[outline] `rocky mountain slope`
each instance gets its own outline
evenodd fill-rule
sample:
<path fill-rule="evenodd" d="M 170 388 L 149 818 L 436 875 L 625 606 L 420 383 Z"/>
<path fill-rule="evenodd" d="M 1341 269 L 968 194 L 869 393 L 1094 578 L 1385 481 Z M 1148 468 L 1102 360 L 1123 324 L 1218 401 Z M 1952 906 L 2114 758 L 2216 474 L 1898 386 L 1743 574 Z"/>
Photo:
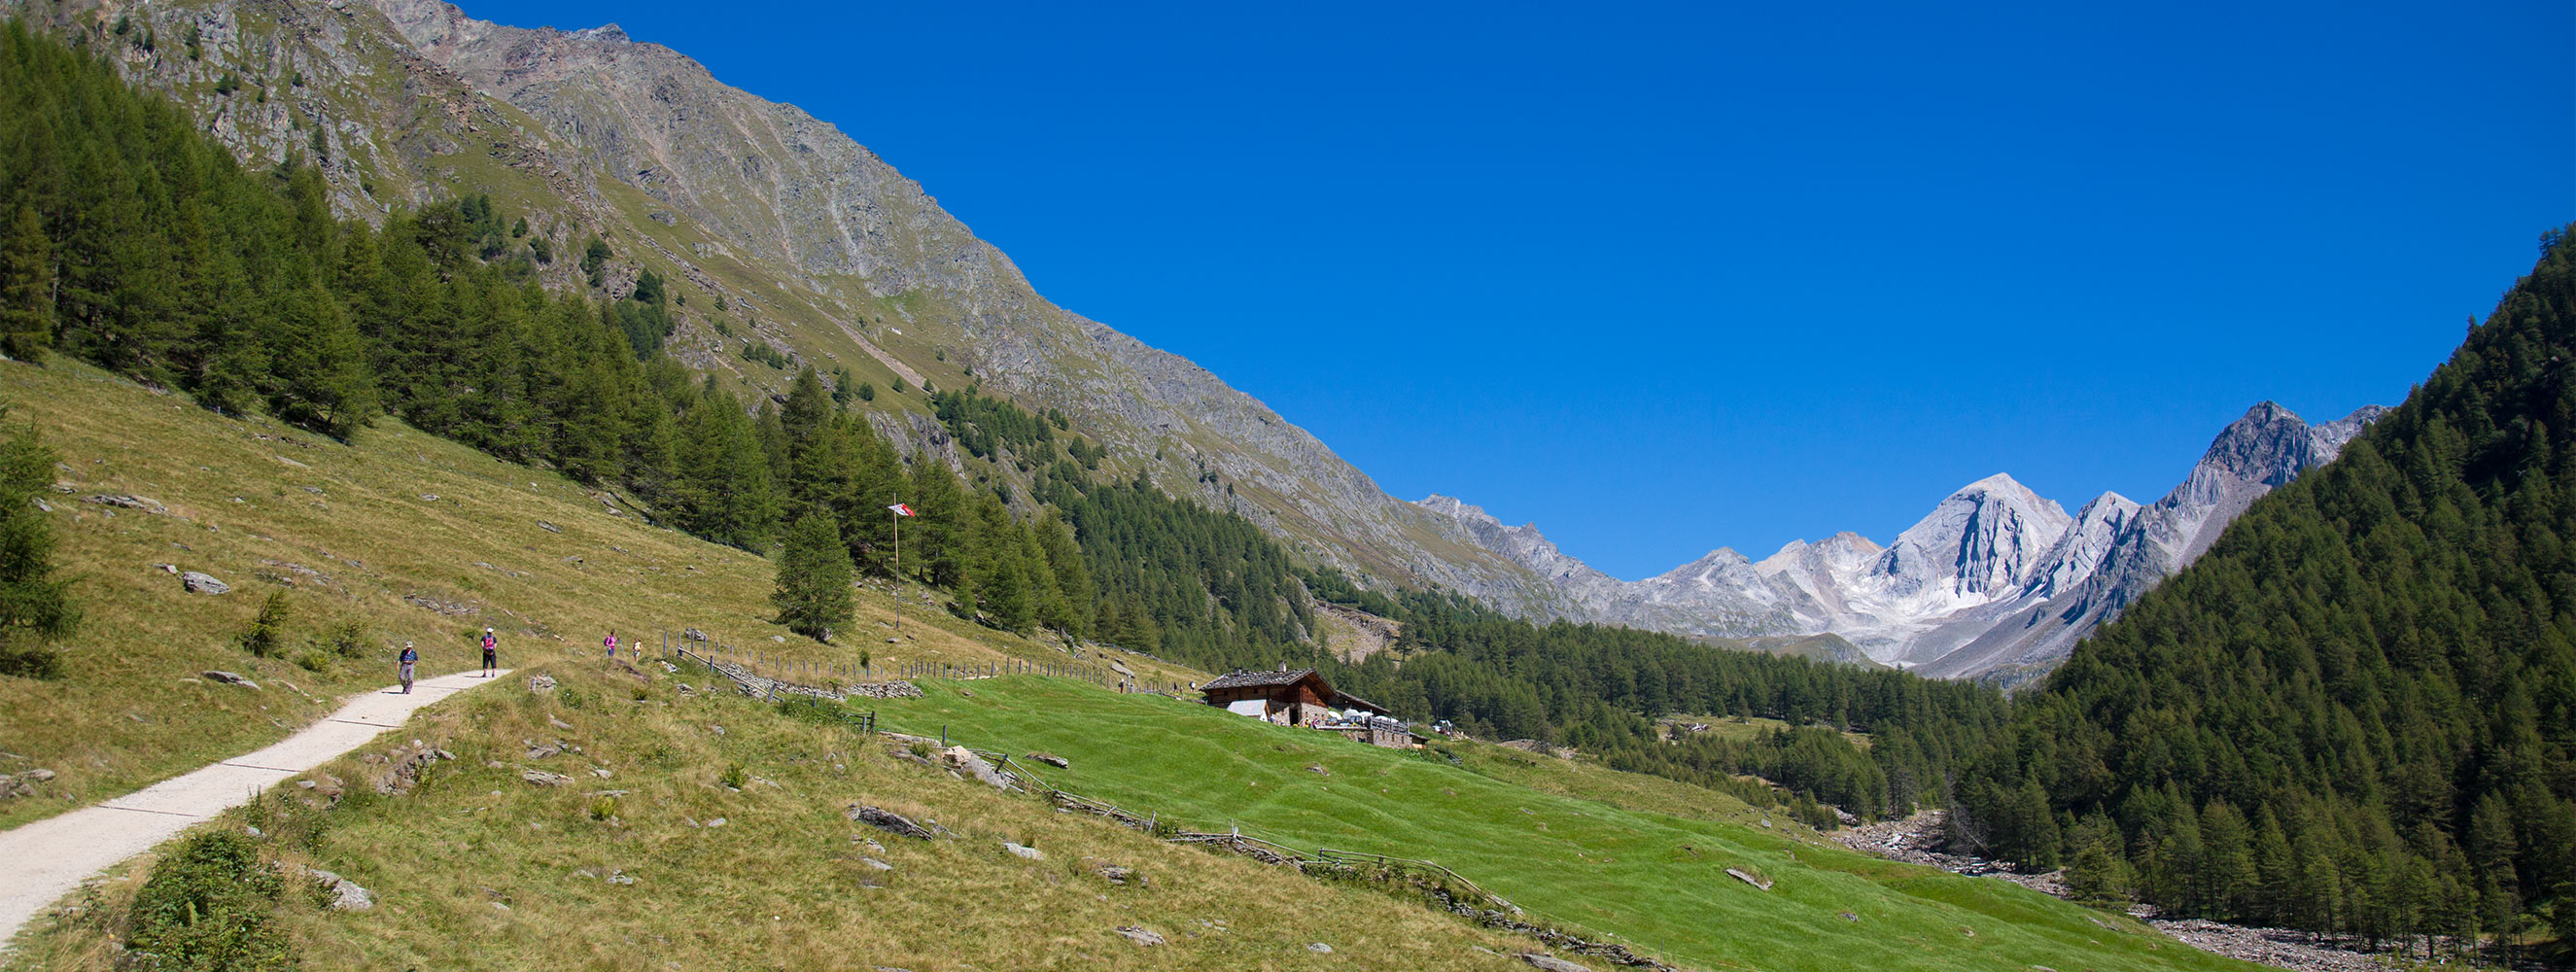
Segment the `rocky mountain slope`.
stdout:
<path fill-rule="evenodd" d="M 2168 576 L 2198 558 L 2228 525 L 2258 498 L 2309 470 L 2332 461 L 2346 444 L 2387 409 L 2369 405 L 2340 420 L 2311 426 L 2279 405 L 2265 401 L 2223 431 L 2183 483 L 2153 505 L 2136 510 L 2108 534 L 2109 543 L 2090 572 L 2028 591 L 2014 613 L 1966 642 L 1921 666 L 1925 674 L 1947 677 L 1988 676 L 2007 683 L 2028 680 L 2067 657 L 2076 643 Z"/>
<path fill-rule="evenodd" d="M 1985 677 L 2012 684 L 2043 672 L 2065 657 L 2076 642 L 2208 547 L 2225 525 L 2262 494 L 2325 462 L 2383 410 L 2373 405 L 2335 422 L 2312 426 L 2274 403 L 2264 402 L 2221 432 L 2184 482 L 2151 506 L 2106 491 L 2072 514 L 2002 473 L 1962 487 L 1884 547 L 1848 531 L 1817 542 L 1795 541 L 1757 563 L 1726 547 L 1657 577 L 1631 582 L 1616 580 L 1561 552 L 1532 525 L 1509 527 L 1460 499 L 1434 495 L 1419 505 L 1459 523 L 1476 542 L 1555 583 L 1573 603 L 1556 616 L 1720 638 L 1832 633 L 1846 639 L 1871 659 L 1947 678 Z"/>
<path fill-rule="evenodd" d="M 827 122 L 721 84 L 702 65 L 667 47 L 633 41 L 614 25 L 571 32 L 495 25 L 436 0 L 193 0 L 145 5 L 103 0 L 0 0 L 0 10 L 106 56 L 133 81 L 177 99 L 255 168 L 297 159 L 320 167 L 343 214 L 369 215 L 460 194 L 488 193 L 507 210 L 531 213 L 532 229 L 561 255 L 544 272 L 555 284 L 579 284 L 573 260 L 594 233 L 612 250 L 600 288 L 618 296 L 646 269 L 668 278 L 682 298 L 668 347 L 679 360 L 757 395 L 778 393 L 805 364 L 893 391 L 863 404 L 908 453 L 928 448 L 963 466 L 930 413 L 927 389 L 976 386 L 1033 410 L 1060 409 L 1078 433 L 1109 448 L 1108 468 L 1249 516 L 1312 558 L 1391 582 L 1461 589 L 1505 609 L 1532 615 L 1563 607 L 1555 588 L 1468 538 L 1456 522 L 1394 498 L 1312 436 L 1196 365 L 1048 303 L 1002 252 L 974 236 L 918 184 Z M 969 473 L 1025 484 L 1026 470 L 998 461 Z M 754 362 L 751 344 L 767 345 L 784 366 Z"/>

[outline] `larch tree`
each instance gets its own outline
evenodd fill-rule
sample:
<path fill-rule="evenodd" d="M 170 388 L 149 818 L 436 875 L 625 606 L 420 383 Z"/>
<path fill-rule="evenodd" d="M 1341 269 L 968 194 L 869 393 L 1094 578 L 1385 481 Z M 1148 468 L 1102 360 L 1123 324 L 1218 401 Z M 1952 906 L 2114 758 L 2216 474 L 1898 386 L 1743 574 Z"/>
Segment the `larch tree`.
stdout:
<path fill-rule="evenodd" d="M 41 218 L 31 206 L 19 205 L 0 243 L 0 353 L 19 361 L 36 362 L 51 344 L 54 325 L 52 247 L 43 230 Z"/>
<path fill-rule="evenodd" d="M 853 617 L 851 564 L 834 517 L 827 511 L 809 511 L 792 525 L 777 563 L 777 587 L 771 599 L 779 611 L 778 621 L 796 632 L 820 641 L 828 641 L 834 629 L 848 625 Z"/>
<path fill-rule="evenodd" d="M 60 663 L 48 642 L 71 634 L 81 616 L 69 593 L 74 578 L 57 575 L 52 553 L 55 542 L 49 517 L 35 502 L 52 484 L 55 456 L 31 426 L 0 442 L 0 676 L 59 678 Z M 0 419 L 5 419 L 6 408 L 0 405 Z"/>

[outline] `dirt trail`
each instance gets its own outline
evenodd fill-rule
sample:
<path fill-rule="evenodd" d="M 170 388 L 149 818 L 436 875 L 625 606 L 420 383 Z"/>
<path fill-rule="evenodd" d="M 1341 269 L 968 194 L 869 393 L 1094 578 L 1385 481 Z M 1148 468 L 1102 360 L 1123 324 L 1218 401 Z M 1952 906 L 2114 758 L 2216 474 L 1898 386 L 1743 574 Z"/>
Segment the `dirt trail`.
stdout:
<path fill-rule="evenodd" d="M 149 850 L 191 826 L 248 801 L 270 787 L 350 751 L 403 724 L 413 711 L 463 690 L 500 680 L 508 669 L 487 680 L 477 670 L 417 680 L 411 695 L 390 687 L 355 695 L 333 714 L 275 744 L 83 809 L 32 822 L 0 833 L 0 861 L 10 862 L 10 880 L 0 883 L 0 950 L 41 911 L 95 873 Z"/>

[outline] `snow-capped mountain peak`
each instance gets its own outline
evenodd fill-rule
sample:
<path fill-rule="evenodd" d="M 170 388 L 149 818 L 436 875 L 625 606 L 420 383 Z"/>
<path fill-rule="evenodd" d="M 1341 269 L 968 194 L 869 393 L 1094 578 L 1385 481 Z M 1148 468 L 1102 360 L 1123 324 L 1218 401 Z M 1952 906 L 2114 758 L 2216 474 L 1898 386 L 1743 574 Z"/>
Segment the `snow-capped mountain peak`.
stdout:
<path fill-rule="evenodd" d="M 1725 547 L 1657 577 L 1635 582 L 1617 581 L 1562 553 L 1533 526 L 1505 527 L 1476 507 L 1438 495 L 1421 504 L 1464 525 L 1487 548 L 1531 567 L 1560 587 L 1570 603 L 1561 616 L 1697 635 L 1838 634 L 1876 660 L 1953 678 L 2003 671 L 2024 677 L 2053 665 L 2081 638 L 2200 552 L 2253 500 L 2334 456 L 2385 410 L 2371 405 L 2335 422 L 2311 425 L 2275 403 L 2264 401 L 2222 430 L 2182 484 L 2151 506 L 2106 491 L 2073 513 L 2000 472 L 1959 488 L 1884 547 L 1849 531 L 1815 542 L 1793 541 L 1756 563 Z"/>

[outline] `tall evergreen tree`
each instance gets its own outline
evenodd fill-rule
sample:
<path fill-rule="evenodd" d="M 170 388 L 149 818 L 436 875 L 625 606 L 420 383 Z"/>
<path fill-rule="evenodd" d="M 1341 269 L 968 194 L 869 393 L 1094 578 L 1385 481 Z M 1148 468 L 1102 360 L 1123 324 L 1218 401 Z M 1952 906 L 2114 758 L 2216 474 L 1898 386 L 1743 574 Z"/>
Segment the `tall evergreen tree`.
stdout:
<path fill-rule="evenodd" d="M 272 409 L 283 418 L 344 439 L 372 420 L 377 408 L 376 386 L 362 341 L 334 299 L 317 283 L 288 290 L 280 299 L 276 312 L 278 323 L 267 353 L 276 380 L 269 394 Z"/>
<path fill-rule="evenodd" d="M 771 599 L 779 611 L 778 621 L 797 633 L 826 642 L 835 629 L 846 627 L 854 616 L 852 601 L 852 569 L 836 523 L 828 510 L 804 513 L 790 528 L 777 565 L 777 588 Z"/>
<path fill-rule="evenodd" d="M 54 325 L 53 270 L 52 246 L 32 205 L 19 204 L 4 236 L 0 236 L 0 355 L 25 362 L 38 362 L 52 342 Z"/>
<path fill-rule="evenodd" d="M 737 400 L 721 390 L 712 390 L 684 419 L 678 473 L 672 491 L 670 514 L 677 526 L 703 537 L 756 552 L 766 550 L 776 517 L 767 461 Z"/>
<path fill-rule="evenodd" d="M 940 457 L 925 450 L 916 456 L 912 464 L 909 501 L 917 515 L 908 522 L 906 563 L 913 565 L 918 577 L 934 585 L 952 588 L 968 578 L 970 533 L 974 521 L 957 479 Z"/>
<path fill-rule="evenodd" d="M 81 616 L 69 593 L 73 577 L 59 575 L 51 557 L 55 542 L 48 516 L 34 504 L 53 482 L 54 455 L 31 426 L 0 440 L 0 676 L 48 678 L 60 675 L 59 661 L 47 643 L 72 633 Z M 0 422 L 6 419 L 6 406 L 0 406 Z"/>

